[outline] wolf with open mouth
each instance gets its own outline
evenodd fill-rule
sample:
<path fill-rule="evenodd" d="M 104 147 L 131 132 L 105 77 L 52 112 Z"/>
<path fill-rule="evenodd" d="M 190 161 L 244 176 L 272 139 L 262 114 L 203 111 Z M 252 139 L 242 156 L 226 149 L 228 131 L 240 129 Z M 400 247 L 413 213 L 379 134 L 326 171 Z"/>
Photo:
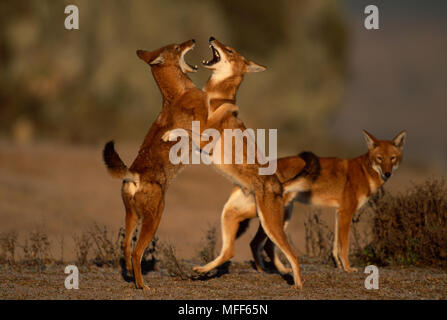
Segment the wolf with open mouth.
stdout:
<path fill-rule="evenodd" d="M 127 271 L 134 274 L 137 288 L 148 289 L 144 282 L 141 271 L 141 258 L 147 246 L 152 239 L 158 227 L 164 207 L 166 191 L 170 182 L 182 168 L 182 164 L 174 165 L 169 159 L 170 143 L 163 142 L 161 138 L 166 131 L 177 128 L 189 128 L 192 121 L 200 121 L 204 128 L 208 117 L 208 106 L 206 94 L 197 88 L 186 73 L 196 71 L 198 67 L 188 64 L 185 60 L 185 55 L 195 47 L 195 40 L 190 40 L 180 44 L 172 44 L 153 51 L 138 50 L 136 55 L 150 66 L 153 75 L 163 97 L 162 110 L 148 132 L 132 165 L 128 168 L 115 150 L 113 140 L 107 143 L 103 151 L 103 157 L 108 170 L 112 176 L 123 180 L 121 194 L 124 204 L 126 213 L 125 226 L 125 238 L 122 245 Z M 133 252 L 131 254 L 131 239 L 139 218 L 142 222 L 139 237 Z"/>

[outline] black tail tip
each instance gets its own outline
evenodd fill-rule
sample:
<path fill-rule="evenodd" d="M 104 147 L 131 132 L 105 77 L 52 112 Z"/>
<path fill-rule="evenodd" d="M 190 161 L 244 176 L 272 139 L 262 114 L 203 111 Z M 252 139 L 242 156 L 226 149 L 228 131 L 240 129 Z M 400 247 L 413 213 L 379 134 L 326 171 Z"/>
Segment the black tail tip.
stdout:
<path fill-rule="evenodd" d="M 298 155 L 298 156 L 302 158 L 305 162 L 305 165 L 299 175 L 303 176 L 307 176 L 312 180 L 310 181 L 315 181 L 319 176 L 320 175 L 321 167 L 319 159 L 313 152 L 306 151 L 302 152 Z"/>
<path fill-rule="evenodd" d="M 318 158 L 313 152 L 307 151 L 303 151 L 298 154 L 298 156 L 304 159 L 309 158 L 307 159 L 312 158 Z"/>

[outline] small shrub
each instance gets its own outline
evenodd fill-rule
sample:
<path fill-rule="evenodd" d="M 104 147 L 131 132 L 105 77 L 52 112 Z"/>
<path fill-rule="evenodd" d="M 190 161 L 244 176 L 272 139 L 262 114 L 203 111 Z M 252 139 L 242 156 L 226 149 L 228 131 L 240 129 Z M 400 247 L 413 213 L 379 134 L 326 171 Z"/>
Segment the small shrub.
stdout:
<path fill-rule="evenodd" d="M 116 238 L 110 233 L 106 226 L 101 227 L 95 223 L 87 232 L 93 244 L 94 258 L 92 262 L 98 266 L 106 265 L 115 267 L 119 265 L 119 260 L 122 254 L 121 247 L 121 240 L 124 236 L 124 232 L 121 228 Z"/>
<path fill-rule="evenodd" d="M 217 240 L 217 230 L 216 226 L 210 226 L 210 227 L 207 231 L 204 239 L 204 243 L 202 248 L 199 252 L 199 256 L 203 263 L 208 263 L 214 260 L 215 256 L 215 251 Z"/>
<path fill-rule="evenodd" d="M 73 238 L 75 245 L 76 261 L 79 266 L 83 266 L 87 264 L 88 262 L 88 255 L 91 248 L 91 240 L 89 235 L 85 232 L 80 235 L 81 236 L 75 235 L 74 234 Z"/>
<path fill-rule="evenodd" d="M 421 184 L 415 185 L 406 192 L 394 195 L 387 193 L 383 193 L 370 202 L 374 215 L 372 227 L 373 240 L 358 253 L 365 261 L 385 265 L 391 264 L 406 265 L 425 265 L 434 266 L 447 265 L 447 188 L 444 180 L 430 179 Z"/>
<path fill-rule="evenodd" d="M 44 268 L 45 264 L 52 262 L 50 247 L 50 242 L 47 235 L 44 232 L 37 230 L 30 232 L 29 237 L 25 239 L 24 244 L 22 247 L 24 255 L 24 259 L 23 262 L 29 265 L 34 265 L 38 266 L 40 270 Z"/>
<path fill-rule="evenodd" d="M 185 270 L 188 268 L 176 257 L 176 253 L 174 245 L 167 243 L 169 244 L 162 245 L 161 254 L 162 252 L 162 258 L 160 262 L 162 268 L 167 270 L 168 274 L 172 277 L 179 278 L 183 280 L 191 279 L 191 274 Z"/>

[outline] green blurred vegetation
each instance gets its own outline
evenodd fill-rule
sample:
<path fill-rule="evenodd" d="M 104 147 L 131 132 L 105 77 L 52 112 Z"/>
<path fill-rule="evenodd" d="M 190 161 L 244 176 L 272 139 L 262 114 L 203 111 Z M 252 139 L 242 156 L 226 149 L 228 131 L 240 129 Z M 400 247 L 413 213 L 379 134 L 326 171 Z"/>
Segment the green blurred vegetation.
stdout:
<path fill-rule="evenodd" d="M 56 139 L 77 143 L 94 143 L 112 138 L 140 141 L 160 110 L 161 98 L 149 69 L 135 55 L 135 49 L 154 49 L 166 44 L 194 38 L 198 40 L 198 48 L 186 58 L 196 64 L 210 55 L 206 40 L 212 35 L 237 49 L 248 58 L 268 67 L 267 72 L 247 76 L 238 96 L 241 117 L 248 126 L 262 128 L 277 128 L 281 145 L 299 150 L 302 142 L 322 143 L 329 142 L 327 124 L 339 105 L 344 90 L 347 65 L 347 32 L 340 1 L 335 0 L 269 1 L 204 1 L 127 1 L 121 0 L 99 1 L 77 0 L 68 1 L 29 0 L 0 3 L 0 134 L 20 140 L 33 139 Z M 69 4 L 77 5 L 80 12 L 80 30 L 68 31 L 64 29 L 64 7 Z M 202 68 L 192 76 L 198 87 L 202 87 L 210 73 Z"/>

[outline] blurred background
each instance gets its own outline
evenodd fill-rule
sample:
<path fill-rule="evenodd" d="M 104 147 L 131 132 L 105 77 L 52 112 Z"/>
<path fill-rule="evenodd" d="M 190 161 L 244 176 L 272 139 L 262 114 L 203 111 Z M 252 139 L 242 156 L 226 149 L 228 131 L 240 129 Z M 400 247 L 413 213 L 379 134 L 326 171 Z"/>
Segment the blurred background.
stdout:
<path fill-rule="evenodd" d="M 212 55 L 206 42 L 211 35 L 237 49 L 246 57 L 269 68 L 264 73 L 247 75 L 238 95 L 239 114 L 249 128 L 278 128 L 279 155 L 291 155 L 306 149 L 323 156 L 352 157 L 366 151 L 361 130 L 366 129 L 382 139 L 390 139 L 405 128 L 408 136 L 402 168 L 388 185 L 396 189 L 429 176 L 444 176 L 447 168 L 447 135 L 444 131 L 446 120 L 447 22 L 444 17 L 446 1 L 373 1 L 379 7 L 380 30 L 366 30 L 364 8 L 371 2 L 362 0 L 242 1 L 225 0 L 219 1 L 129 1 L 119 0 L 101 1 L 73 0 L 69 1 L 27 0 L 28 1 L 0 1 L 0 231 L 15 229 L 20 232 L 43 227 L 51 236 L 71 239 L 72 235 L 94 221 L 118 228 L 124 224 L 124 213 L 119 194 L 120 182 L 110 179 L 102 165 L 101 152 L 104 142 L 114 139 L 127 165 L 133 160 L 148 129 L 160 111 L 161 97 L 148 67 L 135 54 L 136 49 L 152 50 L 167 44 L 195 38 L 199 45 L 186 58 L 191 64 L 198 64 Z M 172 238 L 181 254 L 190 255 L 208 226 L 219 222 L 219 213 L 231 189 L 231 183 L 209 168 L 201 165 L 187 168 L 172 185 L 167 198 L 166 214 L 159 231 L 160 237 Z M 67 31 L 64 27 L 64 7 L 69 4 L 78 5 L 80 17 L 80 30 Z M 296 218 L 291 226 L 295 245 L 300 251 L 303 247 L 301 239 L 302 221 Z M 201 89 L 209 76 L 209 70 L 202 68 L 190 76 Z M 249 247 L 244 244 L 239 257 L 247 257 Z M 198 226 L 194 231 L 185 225 Z M 253 228 L 244 241 L 254 234 Z"/>

